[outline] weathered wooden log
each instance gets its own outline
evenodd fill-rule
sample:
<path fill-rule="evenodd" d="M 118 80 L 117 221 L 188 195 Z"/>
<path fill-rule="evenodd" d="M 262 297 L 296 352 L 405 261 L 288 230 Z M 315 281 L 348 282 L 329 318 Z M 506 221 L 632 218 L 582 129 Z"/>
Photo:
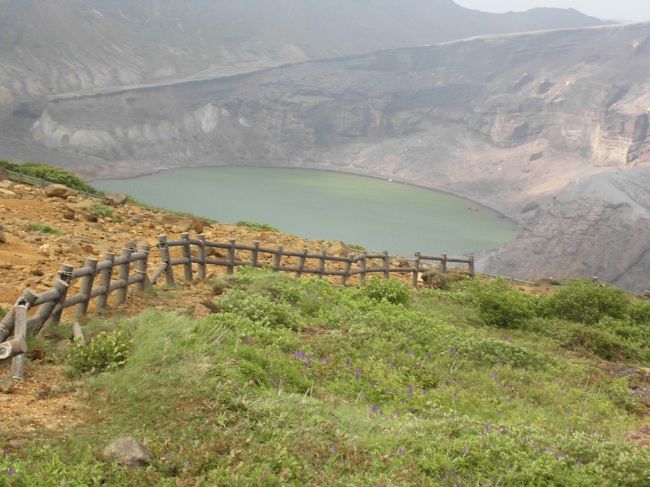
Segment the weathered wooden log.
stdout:
<path fill-rule="evenodd" d="M 251 262 L 253 266 L 258 267 L 259 263 L 259 256 L 260 242 L 258 241 L 254 241 L 253 244 L 253 249 L 251 255 Z"/>
<path fill-rule="evenodd" d="M 384 275 L 384 279 L 389 279 L 390 275 L 390 259 L 387 251 L 384 251 L 382 255 L 383 263 Z"/>
<path fill-rule="evenodd" d="M 360 285 L 364 285 L 366 281 L 366 275 L 367 259 L 367 255 L 368 254 L 364 253 L 360 256 L 361 258 L 359 261 L 359 267 Z"/>
<path fill-rule="evenodd" d="M 281 264 L 281 260 L 283 255 L 283 247 L 281 246 L 279 247 L 278 247 L 277 251 L 274 255 L 273 260 L 273 271 L 276 272 L 280 271 Z"/>
<path fill-rule="evenodd" d="M 64 287 L 61 287 L 61 291 L 58 303 L 52 313 L 50 320 L 51 323 L 59 323 L 61 319 L 64 308 L 64 304 L 68 293 L 71 281 L 72 281 L 73 267 L 69 265 L 65 264 L 61 266 L 59 273 L 59 280 L 63 283 L 68 285 Z"/>
<path fill-rule="evenodd" d="M 121 257 L 125 258 L 125 262 L 119 266 L 118 276 L 119 280 L 123 281 L 128 283 L 130 270 L 130 257 L 133 252 L 133 248 L 134 244 L 128 244 L 122 251 Z M 118 306 L 123 304 L 126 302 L 128 291 L 128 285 L 116 290 L 116 305 Z"/>
<path fill-rule="evenodd" d="M 5 316 L 0 324 L 0 342 L 4 342 L 14 331 L 16 311 L 16 307 L 14 305 Z M 22 294 L 20 299 L 23 299 L 32 306 L 36 301 L 38 295 L 34 293 L 31 289 L 26 289 Z"/>
<path fill-rule="evenodd" d="M 161 258 L 163 263 L 167 264 L 164 270 L 166 278 L 166 283 L 167 287 L 175 287 L 175 283 L 173 270 L 173 266 L 171 265 L 171 261 L 169 249 L 167 242 L 167 237 L 163 235 L 158 238 L 159 242 L 158 246 L 160 250 Z"/>
<path fill-rule="evenodd" d="M 11 376 L 13 380 L 22 380 L 24 377 L 24 365 L 25 357 L 24 355 L 27 351 L 27 343 L 26 339 L 27 331 L 27 322 L 28 312 L 30 304 L 25 298 L 20 298 L 15 307 L 16 311 L 14 330 L 14 336 L 12 342 L 12 359 Z"/>
<path fill-rule="evenodd" d="M 84 317 L 87 313 L 91 297 L 91 293 L 93 286 L 97 264 L 97 260 L 93 259 L 86 259 L 84 263 L 84 267 L 90 268 L 92 272 L 88 275 L 82 278 L 80 289 L 80 294 L 86 296 L 85 300 L 78 304 L 75 312 L 76 318 Z"/>
<path fill-rule="evenodd" d="M 199 257 L 198 276 L 203 283 L 206 279 L 207 270 L 206 261 L 206 240 L 205 235 L 199 235 L 198 238 L 199 243 L 198 244 L 198 259 Z"/>
<path fill-rule="evenodd" d="M 111 252 L 105 253 L 104 261 L 98 265 L 98 267 L 102 264 L 106 264 L 104 268 L 101 271 L 99 281 L 99 285 L 106 291 L 102 294 L 98 295 L 96 302 L 96 310 L 101 311 L 106 310 L 109 296 L 109 289 L 114 267 L 115 254 Z"/>
<path fill-rule="evenodd" d="M 296 277 L 299 278 L 301 277 L 304 271 L 305 267 L 305 263 L 306 257 L 308 253 L 307 249 L 304 249 L 302 254 L 301 254 L 299 258 L 298 269 L 296 272 Z"/>
<path fill-rule="evenodd" d="M 53 295 L 56 294 L 56 298 L 52 300 L 49 300 L 40 306 L 34 318 L 28 321 L 27 330 L 28 335 L 33 336 L 38 335 L 44 329 L 47 322 L 53 317 L 59 303 L 60 297 L 67 293 L 67 291 L 69 284 L 59 279 L 54 284 L 52 290 L 50 291 Z M 32 306 L 36 305 L 40 299 L 37 299 L 35 303 Z M 39 298 L 43 298 L 42 294 Z"/>
<path fill-rule="evenodd" d="M 228 240 L 227 269 L 227 274 L 231 276 L 234 272 L 235 258 L 235 248 L 236 244 L 235 240 Z"/>
<path fill-rule="evenodd" d="M 183 256 L 186 261 L 184 265 L 184 277 L 187 282 L 193 282 L 193 276 L 191 258 L 191 249 L 190 242 L 189 233 L 181 233 L 181 240 L 184 242 L 182 248 Z"/>
<path fill-rule="evenodd" d="M 351 268 L 352 262 L 352 257 L 349 257 L 344 266 L 343 274 L 341 277 L 341 285 L 345 286 L 347 284 L 347 280 L 350 275 Z"/>
<path fill-rule="evenodd" d="M 164 272 L 165 272 L 168 265 L 167 263 L 162 263 L 154 272 L 150 279 L 152 285 L 156 284 L 157 281 L 160 276 Z"/>
<path fill-rule="evenodd" d="M 413 271 L 412 279 L 412 283 L 413 287 L 417 289 L 418 285 L 418 281 L 420 272 L 421 260 L 421 253 L 416 251 L 414 265 L 415 267 Z"/>
<path fill-rule="evenodd" d="M 77 343 L 85 344 L 85 337 L 82 330 L 81 326 L 79 322 L 75 321 L 72 328 L 73 334 L 73 340 Z"/>
<path fill-rule="evenodd" d="M 147 288 L 152 287 L 147 273 L 148 271 L 148 267 L 149 245 L 145 244 L 142 244 L 139 253 L 144 254 L 144 257 L 140 258 L 136 261 L 136 271 L 137 275 L 142 276 L 142 280 L 136 283 L 136 292 L 143 293 Z"/>

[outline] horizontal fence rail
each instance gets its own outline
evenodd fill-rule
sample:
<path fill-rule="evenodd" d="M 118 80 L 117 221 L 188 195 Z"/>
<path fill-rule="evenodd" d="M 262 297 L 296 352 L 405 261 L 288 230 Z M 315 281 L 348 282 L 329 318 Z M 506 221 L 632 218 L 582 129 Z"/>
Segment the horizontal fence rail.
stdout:
<path fill-rule="evenodd" d="M 27 288 L 15 305 L 0 322 L 0 360 L 12 358 L 12 377 L 22 379 L 24 355 L 27 351 L 26 336 L 38 334 L 46 324 L 59 322 L 65 309 L 74 307 L 74 314 L 77 319 L 87 315 L 92 300 L 97 312 L 106 311 L 110 297 L 115 307 L 125 304 L 130 286 L 140 293 L 164 279 L 166 287 L 174 287 L 176 283 L 175 267 L 182 268 L 184 281 L 206 281 L 208 265 L 225 268 L 228 275 L 234 274 L 236 268 L 243 266 L 271 269 L 276 272 L 294 273 L 296 277 L 310 274 L 322 277 L 338 277 L 342 285 L 348 284 L 351 278 L 357 277 L 360 284 L 365 283 L 367 276 L 377 274 L 387 279 L 393 274 L 411 274 L 411 284 L 417 288 L 421 273 L 431 269 L 433 263 L 438 263 L 441 272 L 447 272 L 449 264 L 461 264 L 467 266 L 467 273 L 473 277 L 475 273 L 474 257 L 462 258 L 450 258 L 445 254 L 438 256 L 427 256 L 417 253 L 413 259 L 397 259 L 386 253 L 363 253 L 349 256 L 329 255 L 324 250 L 319 253 L 285 250 L 281 247 L 273 248 L 264 247 L 258 242 L 239 244 L 234 240 L 223 242 L 208 241 L 203 234 L 191 239 L 189 233 L 183 233 L 179 240 L 170 240 L 164 235 L 158 238 L 159 265 L 150 272 L 150 249 L 148 245 L 137 246 L 134 242 L 128 242 L 118 255 L 108 251 L 102 260 L 86 259 L 83 266 L 78 268 L 65 264 L 60 267 L 57 278 L 49 291 L 38 294 Z"/>

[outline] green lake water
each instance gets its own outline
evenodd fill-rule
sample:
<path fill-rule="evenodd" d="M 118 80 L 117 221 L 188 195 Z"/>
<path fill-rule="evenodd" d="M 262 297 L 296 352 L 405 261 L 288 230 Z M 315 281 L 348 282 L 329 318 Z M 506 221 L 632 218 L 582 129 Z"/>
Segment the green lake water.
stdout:
<path fill-rule="evenodd" d="M 157 174 L 130 179 L 97 181 L 93 184 L 102 190 L 129 194 L 140 201 L 171 210 L 187 212 L 229 223 L 245 220 L 270 224 L 285 232 L 313 239 L 338 240 L 361 245 L 372 251 L 388 250 L 392 254 L 409 256 L 418 251 L 429 254 L 459 255 L 493 248 L 515 237 L 518 227 L 497 213 L 467 200 L 444 193 L 392 182 L 352 175 L 310 170 L 263 168 L 203 168 L 165 171 Z"/>

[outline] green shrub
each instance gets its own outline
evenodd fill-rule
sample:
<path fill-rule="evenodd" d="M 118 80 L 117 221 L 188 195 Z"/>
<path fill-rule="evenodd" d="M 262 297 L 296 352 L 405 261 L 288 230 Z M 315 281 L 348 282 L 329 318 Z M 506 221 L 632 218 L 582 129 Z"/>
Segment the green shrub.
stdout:
<path fill-rule="evenodd" d="M 366 297 L 376 302 L 386 301 L 393 304 L 399 304 L 406 305 L 410 302 L 412 293 L 410 288 L 406 285 L 394 279 L 383 279 L 375 277 L 361 288 L 361 294 Z"/>
<path fill-rule="evenodd" d="M 36 223 L 30 222 L 28 225 L 28 229 L 32 231 L 37 231 L 46 234 L 55 235 L 59 236 L 61 233 L 59 229 L 55 227 L 48 224 L 40 223 Z"/>
<path fill-rule="evenodd" d="M 299 316 L 294 312 L 292 307 L 285 303 L 275 303 L 268 297 L 236 289 L 231 289 L 218 301 L 218 305 L 221 311 L 240 315 L 264 326 L 275 328 L 300 329 L 302 326 Z"/>
<path fill-rule="evenodd" d="M 636 323 L 642 325 L 650 325 L 650 301 L 643 301 L 635 300 L 630 303 L 629 310 L 629 315 L 631 320 Z"/>
<path fill-rule="evenodd" d="M 516 328 L 535 315 L 535 301 L 533 297 L 512 288 L 503 281 L 499 279 L 486 283 L 481 283 L 477 281 L 472 282 L 469 286 L 472 301 L 483 323 L 489 326 L 504 328 Z"/>
<path fill-rule="evenodd" d="M 348 248 L 351 250 L 358 252 L 366 252 L 367 250 L 364 246 L 357 244 L 347 244 Z"/>
<path fill-rule="evenodd" d="M 0 318 L 4 317 L 7 313 L 8 311 L 5 309 L 1 307 L 0 308 Z"/>
<path fill-rule="evenodd" d="M 42 179 L 51 183 L 62 184 L 70 188 L 98 195 L 102 193 L 95 189 L 73 173 L 64 169 L 40 163 L 33 163 L 17 164 L 4 161 L 0 161 L 0 170 L 4 169 L 10 171 L 22 174 L 26 176 Z"/>
<path fill-rule="evenodd" d="M 96 203 L 91 206 L 89 212 L 101 218 L 113 217 L 113 213 L 111 209 L 104 205 L 100 203 Z"/>
<path fill-rule="evenodd" d="M 260 231 L 258 232 L 264 231 L 278 233 L 281 231 L 275 227 L 268 224 L 254 222 L 246 221 L 240 221 L 236 223 L 236 226 L 248 229 L 254 231 Z"/>
<path fill-rule="evenodd" d="M 611 286 L 584 280 L 572 280 L 547 299 L 543 306 L 544 312 L 549 316 L 587 324 L 594 324 L 606 316 L 617 318 L 624 318 L 630 305 L 630 300 L 624 291 Z"/>
<path fill-rule="evenodd" d="M 68 352 L 67 357 L 68 363 L 71 367 L 74 375 L 80 375 L 86 373 L 90 373 L 94 374 L 119 368 L 125 365 L 131 345 L 131 341 L 130 336 L 125 332 L 120 330 L 116 330 L 112 332 L 100 332 L 89 344 L 84 344 L 80 342 L 75 343 Z"/>
<path fill-rule="evenodd" d="M 541 365 L 544 361 L 542 357 L 537 354 L 528 351 L 520 346 L 505 341 L 488 338 L 479 340 L 472 344 L 467 353 L 469 357 L 482 364 L 493 365 L 499 364 L 508 365 L 515 368 L 523 368 Z"/>

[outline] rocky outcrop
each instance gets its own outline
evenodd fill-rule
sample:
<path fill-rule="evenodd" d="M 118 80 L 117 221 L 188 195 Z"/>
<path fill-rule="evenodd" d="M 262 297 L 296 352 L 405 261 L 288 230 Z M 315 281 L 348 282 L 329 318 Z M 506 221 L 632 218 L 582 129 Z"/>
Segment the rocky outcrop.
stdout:
<path fill-rule="evenodd" d="M 0 107 L 16 99 L 145 83 L 164 83 L 200 73 L 199 76 L 224 76 L 277 65 L 370 52 L 383 49 L 428 44 L 482 34 L 595 25 L 602 22 L 570 10 L 549 9 L 513 14 L 489 14 L 463 8 L 449 0 L 374 0 L 370 2 L 351 2 L 347 0 L 274 0 L 220 1 L 186 0 L 181 4 L 176 0 L 89 0 L 81 2 L 77 0 L 5 0 L 0 3 L 0 29 L 3 35 L 0 45 Z"/>
<path fill-rule="evenodd" d="M 593 276 L 629 289 L 642 290 L 650 287 L 647 275 L 650 268 L 650 166 L 622 172 L 608 173 L 590 176 L 565 189 L 545 207 L 518 238 L 499 249 L 489 260 L 486 270 L 526 279 L 537 279 L 543 277 L 561 278 L 579 275 Z"/>

